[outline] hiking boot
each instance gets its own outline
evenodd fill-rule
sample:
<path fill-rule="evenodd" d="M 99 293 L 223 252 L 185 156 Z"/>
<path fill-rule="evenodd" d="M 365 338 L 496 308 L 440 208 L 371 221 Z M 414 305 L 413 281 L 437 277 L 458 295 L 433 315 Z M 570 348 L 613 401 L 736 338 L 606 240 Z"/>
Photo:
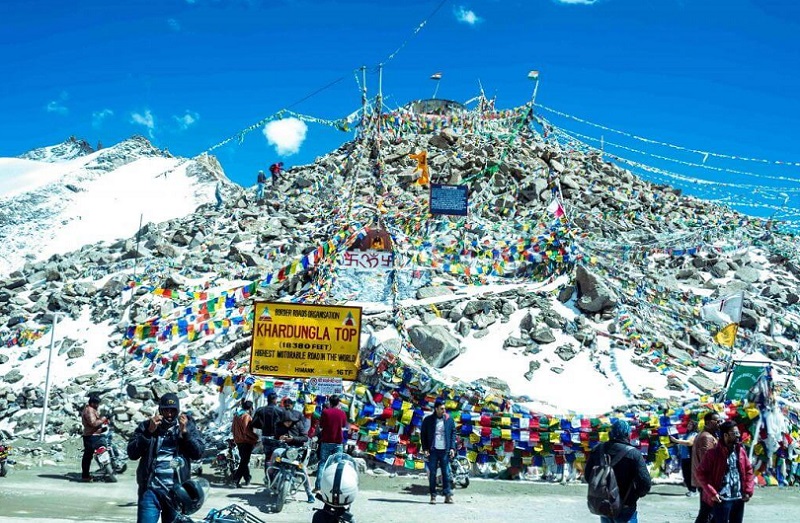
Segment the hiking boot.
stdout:
<path fill-rule="evenodd" d="M 446 496 L 445 497 L 445 504 L 453 504 L 454 502 L 453 497 L 450 495 Z"/>
<path fill-rule="evenodd" d="M 431 495 L 430 497 L 430 501 L 429 503 L 433 505 L 434 504 L 436 504 L 436 497 L 435 495 Z"/>
<path fill-rule="evenodd" d="M 81 477 L 79 481 L 82 482 L 86 483 L 90 483 L 93 481 L 92 477 Z"/>
<path fill-rule="evenodd" d="M 308 496 L 307 503 L 311 504 L 315 503 L 315 498 L 314 496 L 309 494 Z"/>

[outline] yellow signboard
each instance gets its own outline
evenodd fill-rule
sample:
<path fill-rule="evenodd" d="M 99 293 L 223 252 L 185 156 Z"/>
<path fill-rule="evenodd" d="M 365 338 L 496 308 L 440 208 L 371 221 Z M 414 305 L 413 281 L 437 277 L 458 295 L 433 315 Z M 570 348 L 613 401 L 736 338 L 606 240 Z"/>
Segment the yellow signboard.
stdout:
<path fill-rule="evenodd" d="M 357 374 L 361 327 L 361 307 L 314 305 L 277 302 L 255 302 L 255 309 L 250 368 L 251 374 L 278 377 L 340 377 L 346 380 L 354 380 Z"/>

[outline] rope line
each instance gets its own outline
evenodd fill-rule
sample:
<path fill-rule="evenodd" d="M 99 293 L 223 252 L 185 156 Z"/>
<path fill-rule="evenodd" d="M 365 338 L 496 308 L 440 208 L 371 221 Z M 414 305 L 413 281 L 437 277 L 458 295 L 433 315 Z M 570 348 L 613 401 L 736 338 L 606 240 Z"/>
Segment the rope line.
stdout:
<path fill-rule="evenodd" d="M 560 116 L 591 126 L 647 143 L 658 145 L 696 154 L 703 155 L 704 161 L 709 157 L 722 158 L 732 160 L 755 162 L 767 164 L 784 165 L 800 167 L 800 162 L 771 160 L 756 158 L 751 158 L 725 154 L 695 149 L 647 138 L 592 122 L 537 103 L 536 107 Z"/>

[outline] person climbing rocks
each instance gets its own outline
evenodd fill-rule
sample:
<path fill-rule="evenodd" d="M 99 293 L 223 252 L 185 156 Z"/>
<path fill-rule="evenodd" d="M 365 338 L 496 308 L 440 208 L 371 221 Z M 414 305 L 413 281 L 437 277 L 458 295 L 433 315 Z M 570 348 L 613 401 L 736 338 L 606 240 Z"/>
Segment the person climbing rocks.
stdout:
<path fill-rule="evenodd" d="M 279 162 L 271 165 L 269 169 L 271 174 L 272 186 L 273 191 L 280 180 L 280 176 L 282 172 L 283 168 L 283 162 Z"/>
<path fill-rule="evenodd" d="M 257 178 L 257 184 L 256 201 L 259 202 L 263 201 L 264 197 L 264 193 L 266 181 L 266 176 L 263 170 L 259 170 Z"/>

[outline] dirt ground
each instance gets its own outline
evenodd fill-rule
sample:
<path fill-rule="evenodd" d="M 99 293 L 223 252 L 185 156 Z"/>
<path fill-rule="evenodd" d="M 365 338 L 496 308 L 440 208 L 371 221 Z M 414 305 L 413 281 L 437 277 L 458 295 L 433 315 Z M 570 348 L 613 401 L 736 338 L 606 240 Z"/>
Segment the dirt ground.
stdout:
<path fill-rule="evenodd" d="M 429 505 L 426 481 L 420 478 L 361 475 L 359 496 L 352 509 L 359 523 L 379 522 L 428 523 L 433 519 L 443 522 L 459 521 L 504 522 L 524 520 L 543 521 L 597 522 L 599 518 L 590 515 L 585 504 L 586 486 L 577 484 L 566 485 L 474 479 L 468 488 L 455 490 L 455 504 Z M 0 480 L 0 520 L 14 523 L 31 522 L 134 522 L 136 517 L 136 489 L 133 467 L 119 478 L 119 483 L 80 483 L 78 458 L 74 464 L 36 466 L 25 470 L 18 468 Z M 311 522 L 314 507 L 321 507 L 320 501 L 313 505 L 300 501 L 287 503 L 281 513 L 269 513 L 268 497 L 260 484 L 236 490 L 222 487 L 218 478 L 207 476 L 213 486 L 204 507 L 195 516 L 198 521 L 212 508 L 222 508 L 236 502 L 266 522 Z M 656 485 L 650 495 L 639 502 L 639 520 L 644 523 L 665 523 L 693 521 L 698 504 L 697 498 L 687 498 L 682 487 L 671 485 Z M 745 522 L 781 522 L 800 521 L 800 487 L 784 489 L 772 488 L 758 490 L 746 509 Z M 305 498 L 299 493 L 298 500 Z"/>

